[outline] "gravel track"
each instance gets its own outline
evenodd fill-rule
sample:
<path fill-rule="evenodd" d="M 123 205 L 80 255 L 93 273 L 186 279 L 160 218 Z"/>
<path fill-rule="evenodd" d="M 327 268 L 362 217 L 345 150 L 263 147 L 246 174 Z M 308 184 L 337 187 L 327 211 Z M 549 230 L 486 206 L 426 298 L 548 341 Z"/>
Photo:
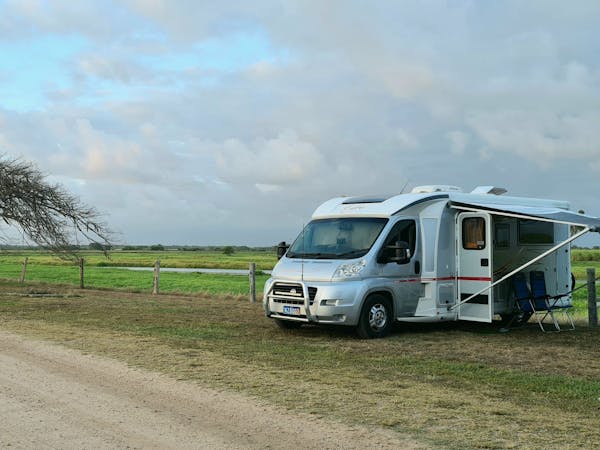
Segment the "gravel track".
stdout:
<path fill-rule="evenodd" d="M 225 449 L 284 449 L 288 448 L 319 449 L 386 449 L 421 448 L 414 441 L 403 440 L 396 434 L 388 430 L 351 427 L 302 414 L 296 414 L 239 394 L 211 389 L 191 383 L 175 380 L 164 375 L 133 368 L 115 360 L 89 355 L 48 342 L 34 340 L 0 330 L 0 447 L 80 449 L 96 448 Z"/>

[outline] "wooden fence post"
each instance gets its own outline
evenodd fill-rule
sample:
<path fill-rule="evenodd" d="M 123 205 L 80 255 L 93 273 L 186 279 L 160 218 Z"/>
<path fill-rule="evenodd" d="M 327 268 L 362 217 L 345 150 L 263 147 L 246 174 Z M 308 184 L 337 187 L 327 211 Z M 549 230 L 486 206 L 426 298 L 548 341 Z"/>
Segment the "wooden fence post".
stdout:
<path fill-rule="evenodd" d="M 28 261 L 28 257 L 25 257 L 23 262 L 23 266 L 20 279 L 20 283 L 22 284 L 25 282 L 27 267 Z"/>
<path fill-rule="evenodd" d="M 255 304 L 256 300 L 256 264 L 254 263 L 250 263 L 249 266 L 249 272 L 250 294 L 250 302 Z"/>
<path fill-rule="evenodd" d="M 159 294 L 159 287 L 160 267 L 160 260 L 156 260 L 154 266 L 153 287 L 152 294 Z"/>
<path fill-rule="evenodd" d="M 84 289 L 84 259 L 83 257 L 79 259 L 80 285 L 80 289 Z"/>
<path fill-rule="evenodd" d="M 588 299 L 588 323 L 590 328 L 595 328 L 598 326 L 597 299 L 596 293 L 595 270 L 594 268 L 587 268 L 587 277 Z"/>

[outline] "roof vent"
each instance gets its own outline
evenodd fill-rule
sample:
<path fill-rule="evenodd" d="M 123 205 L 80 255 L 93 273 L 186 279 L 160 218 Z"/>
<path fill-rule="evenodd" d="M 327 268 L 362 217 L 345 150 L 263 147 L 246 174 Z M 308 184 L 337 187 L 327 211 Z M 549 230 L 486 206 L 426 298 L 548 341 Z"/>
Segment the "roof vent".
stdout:
<path fill-rule="evenodd" d="M 507 190 L 503 188 L 491 186 L 477 186 L 472 192 L 471 190 L 471 194 L 482 194 L 501 195 L 507 192 Z"/>
<path fill-rule="evenodd" d="M 462 192 L 461 188 L 455 186 L 443 185 L 427 185 L 425 186 L 419 186 L 412 189 L 411 193 L 417 194 L 422 193 L 447 192 Z"/>

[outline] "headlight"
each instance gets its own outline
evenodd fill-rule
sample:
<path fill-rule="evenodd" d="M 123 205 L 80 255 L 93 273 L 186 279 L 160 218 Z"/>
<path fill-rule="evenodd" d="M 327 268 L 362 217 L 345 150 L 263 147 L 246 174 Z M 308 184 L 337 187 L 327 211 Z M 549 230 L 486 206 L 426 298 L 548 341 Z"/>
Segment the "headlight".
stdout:
<path fill-rule="evenodd" d="M 267 294 L 271 287 L 273 283 L 273 278 L 269 278 L 265 283 L 263 291 L 263 303 L 266 303 Z"/>
<path fill-rule="evenodd" d="M 340 278 L 342 279 L 355 278 L 359 277 L 361 272 L 366 265 L 366 261 L 367 260 L 363 259 L 357 262 L 345 263 L 340 265 L 334 274 L 332 278 Z"/>

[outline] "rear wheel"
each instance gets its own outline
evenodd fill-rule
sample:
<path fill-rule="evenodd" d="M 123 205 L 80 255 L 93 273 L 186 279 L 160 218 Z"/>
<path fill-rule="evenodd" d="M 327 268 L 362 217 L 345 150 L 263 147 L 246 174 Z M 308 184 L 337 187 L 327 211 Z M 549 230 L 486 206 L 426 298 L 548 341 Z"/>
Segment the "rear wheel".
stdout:
<path fill-rule="evenodd" d="M 367 298 L 363 306 L 357 329 L 357 333 L 359 337 L 367 339 L 372 338 L 381 338 L 387 336 L 391 330 L 393 322 L 391 305 L 389 299 L 384 296 L 379 294 L 375 294 Z"/>
<path fill-rule="evenodd" d="M 300 328 L 302 324 L 301 322 L 278 319 L 274 319 L 279 327 L 283 329 L 296 329 Z"/>
<path fill-rule="evenodd" d="M 501 314 L 502 324 L 504 326 L 513 325 L 521 325 L 526 323 L 530 318 L 532 314 L 531 312 L 520 311 L 516 311 L 508 314 Z"/>

